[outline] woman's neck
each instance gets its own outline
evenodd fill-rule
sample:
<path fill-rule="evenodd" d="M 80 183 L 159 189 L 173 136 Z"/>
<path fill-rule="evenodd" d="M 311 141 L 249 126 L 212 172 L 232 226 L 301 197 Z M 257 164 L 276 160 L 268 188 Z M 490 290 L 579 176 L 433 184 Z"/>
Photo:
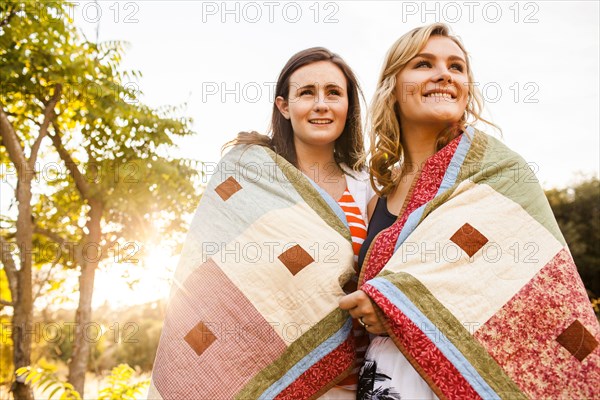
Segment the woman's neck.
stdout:
<path fill-rule="evenodd" d="M 343 172 L 338 165 L 335 160 L 333 152 L 333 148 L 313 148 L 309 149 L 302 146 L 296 146 L 296 153 L 298 168 L 306 175 L 318 184 L 325 180 L 329 180 L 343 176 Z"/>
<path fill-rule="evenodd" d="M 408 129 L 402 131 L 401 140 L 404 153 L 404 159 L 403 163 L 405 167 L 415 172 L 420 170 L 428 158 L 435 154 L 436 150 L 436 144 L 439 130 L 429 129 Z"/>

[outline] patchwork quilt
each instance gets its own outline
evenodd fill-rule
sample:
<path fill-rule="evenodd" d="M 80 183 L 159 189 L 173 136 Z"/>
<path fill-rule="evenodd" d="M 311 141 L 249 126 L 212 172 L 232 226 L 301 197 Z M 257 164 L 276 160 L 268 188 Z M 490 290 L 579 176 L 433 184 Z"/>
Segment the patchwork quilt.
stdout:
<path fill-rule="evenodd" d="M 397 221 L 377 236 L 369 248 L 360 277 L 361 288 L 374 301 L 390 335 L 397 346 L 441 399 L 585 399 L 600 398 L 600 328 L 573 260 L 543 192 L 530 166 L 520 157 L 494 138 L 469 127 L 465 132 L 429 159 L 416 179 Z"/>
<path fill-rule="evenodd" d="M 262 146 L 236 146 L 221 160 L 204 193 L 191 225 L 176 272 L 153 370 L 148 399 L 308 399 L 320 396 L 349 374 L 354 367 L 355 349 L 350 315 L 338 308 L 338 299 L 345 294 L 342 288 L 354 275 L 351 239 L 344 213 L 334 200 L 283 158 Z"/>

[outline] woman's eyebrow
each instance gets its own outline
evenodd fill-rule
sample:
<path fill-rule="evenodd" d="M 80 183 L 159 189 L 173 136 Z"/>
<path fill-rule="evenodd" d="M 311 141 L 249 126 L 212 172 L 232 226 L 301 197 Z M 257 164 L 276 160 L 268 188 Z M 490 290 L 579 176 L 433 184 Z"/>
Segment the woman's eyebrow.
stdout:
<path fill-rule="evenodd" d="M 297 90 L 306 89 L 313 89 L 319 86 L 321 86 L 317 83 L 311 83 L 313 84 L 308 84 L 294 88 Z M 334 88 L 343 89 L 343 87 L 336 83 L 330 82 L 332 83 L 326 83 L 323 88 Z M 294 86 L 296 85 L 291 85 Z"/>
<path fill-rule="evenodd" d="M 325 86 L 325 88 L 333 88 L 342 89 L 344 88 L 340 85 L 334 82 L 330 82 L 332 83 L 327 83 Z"/>
<path fill-rule="evenodd" d="M 429 53 L 418 53 L 414 58 L 420 57 L 423 58 L 430 59 L 434 59 L 437 57 L 433 54 Z M 462 57 L 455 55 L 451 55 L 447 58 L 450 60 L 458 60 L 464 63 L 466 63 L 466 62 Z"/>
<path fill-rule="evenodd" d="M 309 89 L 313 89 L 315 86 L 315 84 L 306 84 L 302 86 L 297 86 L 297 84 L 290 83 L 290 87 L 296 88 L 294 89 L 296 90 Z"/>

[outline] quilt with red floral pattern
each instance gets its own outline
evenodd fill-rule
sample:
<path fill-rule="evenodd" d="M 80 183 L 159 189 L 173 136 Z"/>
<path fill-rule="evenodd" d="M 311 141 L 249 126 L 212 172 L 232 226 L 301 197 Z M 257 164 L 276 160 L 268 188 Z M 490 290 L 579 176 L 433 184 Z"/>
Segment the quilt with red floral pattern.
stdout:
<path fill-rule="evenodd" d="M 600 398 L 600 328 L 573 260 L 543 192 L 530 166 L 520 157 L 496 139 L 472 128 L 468 129 L 427 161 L 412 188 L 401 214 L 393 225 L 379 234 L 369 248 L 360 277 L 361 287 L 377 305 L 389 333 L 396 345 L 441 399 L 501 399 L 583 399 Z"/>

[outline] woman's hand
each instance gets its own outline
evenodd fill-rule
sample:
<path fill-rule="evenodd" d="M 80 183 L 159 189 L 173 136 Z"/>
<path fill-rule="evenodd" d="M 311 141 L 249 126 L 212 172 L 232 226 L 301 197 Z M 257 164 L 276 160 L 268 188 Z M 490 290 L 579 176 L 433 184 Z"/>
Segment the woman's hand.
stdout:
<path fill-rule="evenodd" d="M 373 304 L 368 295 L 360 289 L 339 299 L 339 307 L 343 310 L 348 310 L 351 316 L 362 322 L 368 332 L 379 335 L 387 333 L 382 323 L 376 313 Z"/>

